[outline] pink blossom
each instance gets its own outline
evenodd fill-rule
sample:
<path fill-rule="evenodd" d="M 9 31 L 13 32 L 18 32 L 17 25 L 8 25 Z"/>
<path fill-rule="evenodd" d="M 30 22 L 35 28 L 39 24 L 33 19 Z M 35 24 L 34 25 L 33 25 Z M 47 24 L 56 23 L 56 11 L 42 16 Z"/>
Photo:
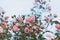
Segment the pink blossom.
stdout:
<path fill-rule="evenodd" d="M 30 17 L 34 20 L 35 20 L 35 16 L 33 15 L 31 16 Z"/>
<path fill-rule="evenodd" d="M 3 33 L 3 29 L 4 28 L 0 27 L 0 33 Z"/>
<path fill-rule="evenodd" d="M 21 17 L 19 18 L 18 19 L 19 22 L 23 22 L 23 18 Z"/>
<path fill-rule="evenodd" d="M 21 24 L 17 23 L 14 25 L 18 27 L 18 26 Z"/>
<path fill-rule="evenodd" d="M 13 26 L 13 31 L 18 32 L 19 28 L 17 26 Z"/>
<path fill-rule="evenodd" d="M 5 20 L 6 20 L 10 17 L 7 16 L 5 16 Z"/>
<path fill-rule="evenodd" d="M 48 6 L 48 9 L 51 10 L 51 6 Z"/>
<path fill-rule="evenodd" d="M 51 38 L 52 38 L 52 36 L 49 32 L 48 34 L 47 32 L 46 37 Z"/>
<path fill-rule="evenodd" d="M 53 39 L 56 38 L 56 35 L 52 34 L 53 33 L 46 32 L 45 36 L 46 34 L 46 38 L 47 37 L 52 39 L 53 37 Z"/>
<path fill-rule="evenodd" d="M 55 25 L 56 29 L 60 30 L 60 24 L 57 24 Z"/>
<path fill-rule="evenodd" d="M 30 31 L 31 32 L 33 32 L 32 28 Z"/>
<path fill-rule="evenodd" d="M 34 21 L 35 20 L 35 16 L 28 16 L 30 17 L 26 18 L 26 21 L 29 22 Z"/>
<path fill-rule="evenodd" d="M 43 29 L 44 27 L 44 25 L 40 25 L 40 28 Z"/>
<path fill-rule="evenodd" d="M 46 1 L 44 1 L 43 4 L 46 4 Z"/>
<path fill-rule="evenodd" d="M 56 19 L 57 15 L 57 14 L 53 14 L 53 15 Z"/>
<path fill-rule="evenodd" d="M 30 29 L 29 31 L 29 28 L 26 27 L 24 31 L 25 33 L 29 33 Z"/>
<path fill-rule="evenodd" d="M 3 9 L 2 14 L 5 14 L 5 11 Z"/>
<path fill-rule="evenodd" d="M 9 30 L 12 30 L 14 28 L 11 26 L 9 26 Z"/>
<path fill-rule="evenodd" d="M 7 23 L 6 22 L 2 22 L 2 25 L 1 26 L 5 28 L 7 25 Z"/>

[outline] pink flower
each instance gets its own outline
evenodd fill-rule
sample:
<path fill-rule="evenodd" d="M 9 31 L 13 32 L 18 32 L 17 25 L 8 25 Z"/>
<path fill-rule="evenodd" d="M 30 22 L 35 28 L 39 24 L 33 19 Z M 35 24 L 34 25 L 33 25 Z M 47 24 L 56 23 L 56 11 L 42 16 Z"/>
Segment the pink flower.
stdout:
<path fill-rule="evenodd" d="M 6 20 L 10 17 L 7 16 L 5 16 L 5 20 Z"/>
<path fill-rule="evenodd" d="M 3 33 L 4 32 L 2 27 L 0 27 L 0 33 Z"/>
<path fill-rule="evenodd" d="M 49 32 L 48 34 L 47 32 L 46 37 L 51 38 L 52 38 L 52 36 Z"/>
<path fill-rule="evenodd" d="M 18 26 L 21 24 L 17 23 L 14 25 L 18 27 Z"/>
<path fill-rule="evenodd" d="M 48 6 L 48 9 L 51 10 L 51 6 Z"/>
<path fill-rule="evenodd" d="M 40 28 L 43 29 L 44 29 L 44 25 L 40 25 Z"/>
<path fill-rule="evenodd" d="M 23 22 L 23 18 L 21 17 L 19 18 L 18 19 L 19 22 Z"/>
<path fill-rule="evenodd" d="M 46 1 L 45 1 L 41 4 L 46 4 Z"/>
<path fill-rule="evenodd" d="M 13 26 L 13 31 L 18 32 L 19 30 L 20 29 L 16 26 Z"/>
<path fill-rule="evenodd" d="M 31 32 L 33 32 L 32 28 L 30 31 Z"/>
<path fill-rule="evenodd" d="M 56 29 L 60 30 L 60 24 L 57 24 L 55 25 Z"/>
<path fill-rule="evenodd" d="M 3 9 L 2 14 L 5 14 L 5 11 Z"/>
<path fill-rule="evenodd" d="M 31 19 L 35 19 L 35 16 L 33 15 L 29 17 L 33 18 Z"/>
<path fill-rule="evenodd" d="M 56 19 L 57 15 L 57 14 L 53 14 L 53 15 Z"/>
<path fill-rule="evenodd" d="M 2 25 L 1 25 L 4 29 L 7 25 L 7 23 L 6 22 L 2 22 Z"/>
<path fill-rule="evenodd" d="M 33 15 L 34 16 L 30 16 L 27 18 L 26 19 L 27 22 L 30 22 L 35 20 L 35 16 Z"/>
<path fill-rule="evenodd" d="M 56 38 L 56 35 L 55 35 L 51 33 L 47 32 L 45 33 L 46 37 L 53 39 Z"/>
<path fill-rule="evenodd" d="M 12 30 L 14 28 L 11 26 L 9 26 L 9 30 Z"/>
<path fill-rule="evenodd" d="M 33 26 L 32 29 L 37 29 L 37 26 Z"/>
<path fill-rule="evenodd" d="M 29 31 L 29 28 L 26 27 L 24 31 L 25 33 L 29 33 L 30 29 Z"/>

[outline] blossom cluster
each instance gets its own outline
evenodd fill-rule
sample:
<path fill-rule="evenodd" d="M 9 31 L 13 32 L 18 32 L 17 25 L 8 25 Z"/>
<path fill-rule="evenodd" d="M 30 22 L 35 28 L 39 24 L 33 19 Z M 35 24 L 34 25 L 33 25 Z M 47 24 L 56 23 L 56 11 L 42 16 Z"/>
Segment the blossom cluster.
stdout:
<path fill-rule="evenodd" d="M 46 11 L 46 8 L 50 13 L 51 9 L 51 6 L 44 7 L 45 4 L 49 5 L 47 3 L 47 1 L 43 0 L 44 1 L 40 0 L 35 0 L 36 4 L 35 2 L 36 5 L 31 9 L 32 13 L 32 15 L 27 15 L 27 18 L 26 15 L 18 16 L 18 17 L 15 15 L 11 16 L 11 17 L 12 20 L 8 19 L 10 18 L 9 16 L 4 16 L 5 12 L 3 9 L 1 13 L 0 11 L 0 40 L 59 40 L 60 38 L 60 23 L 57 21 L 53 21 L 55 17 L 57 20 L 58 15 L 57 14 L 53 14 L 51 13 L 45 16 L 43 14 L 41 17 L 41 15 L 43 11 L 42 10 Z M 44 17 L 42 21 L 42 16 L 44 16 Z M 34 15 L 34 13 L 35 13 L 35 14 Z"/>
<path fill-rule="evenodd" d="M 50 14 L 46 16 L 45 15 L 44 22 L 41 22 L 41 20 L 38 20 L 35 15 L 30 15 L 27 17 L 25 17 L 25 15 L 18 17 L 15 16 L 17 15 L 13 15 L 11 18 L 15 20 L 11 20 L 13 21 L 9 24 L 9 20 L 8 22 L 9 16 L 6 16 L 4 17 L 5 12 L 3 10 L 1 14 L 0 12 L 0 40 L 45 40 L 46 38 L 47 37 L 51 39 L 53 39 L 57 38 L 57 35 L 52 33 L 50 32 L 52 31 L 45 29 L 49 27 L 49 24 L 53 25 L 55 23 L 55 27 L 57 31 L 58 30 L 59 32 L 60 28 L 60 24 L 57 23 L 57 24 L 51 20 L 53 20 L 53 19 L 57 17 L 57 15 L 55 14 Z M 45 34 L 46 37 L 42 36 Z M 44 23 L 45 21 L 45 25 Z M 46 25 L 47 23 L 47 27 Z"/>

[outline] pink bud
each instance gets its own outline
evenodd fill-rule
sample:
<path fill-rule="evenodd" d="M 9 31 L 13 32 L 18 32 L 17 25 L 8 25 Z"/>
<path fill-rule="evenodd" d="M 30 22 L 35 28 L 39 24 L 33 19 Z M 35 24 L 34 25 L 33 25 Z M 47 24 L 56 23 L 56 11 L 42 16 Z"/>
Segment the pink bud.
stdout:
<path fill-rule="evenodd" d="M 41 4 L 46 4 L 46 1 L 45 1 Z"/>
<path fill-rule="evenodd" d="M 53 15 L 56 19 L 57 15 L 57 14 L 53 14 Z"/>
<path fill-rule="evenodd" d="M 26 27 L 24 31 L 25 33 L 29 33 L 30 29 L 29 31 L 29 28 Z"/>
<path fill-rule="evenodd" d="M 3 9 L 2 14 L 5 14 L 5 11 Z"/>
<path fill-rule="evenodd" d="M 44 29 L 44 25 L 41 25 L 40 28 L 43 29 Z"/>
<path fill-rule="evenodd" d="M 48 33 L 47 32 L 46 37 L 51 38 L 52 36 L 52 35 Z"/>
<path fill-rule="evenodd" d="M 7 16 L 5 16 L 5 20 L 6 20 L 10 17 Z"/>
<path fill-rule="evenodd" d="M 18 26 L 21 24 L 17 23 L 14 25 L 18 27 Z"/>
<path fill-rule="evenodd" d="M 18 32 L 19 28 L 17 26 L 13 26 L 13 31 Z"/>
<path fill-rule="evenodd" d="M 55 28 L 56 26 L 56 29 L 60 30 L 60 24 L 56 24 Z"/>
<path fill-rule="evenodd" d="M 27 22 L 30 22 L 35 20 L 35 16 L 33 15 L 34 16 L 30 16 L 27 18 L 26 19 Z"/>
<path fill-rule="evenodd" d="M 32 28 L 30 31 L 31 32 L 33 32 Z"/>
<path fill-rule="evenodd" d="M 7 25 L 7 23 L 6 22 L 2 22 L 2 25 L 1 25 L 4 29 Z"/>
<path fill-rule="evenodd" d="M 23 18 L 21 17 L 19 18 L 18 19 L 19 22 L 23 22 Z"/>
<path fill-rule="evenodd" d="M 14 28 L 11 26 L 9 26 L 9 30 L 12 30 Z"/>
<path fill-rule="evenodd" d="M 51 10 L 51 6 L 48 6 L 48 9 Z"/>
<path fill-rule="evenodd" d="M 47 32 L 45 33 L 46 37 L 53 39 L 56 38 L 56 35 L 55 35 L 51 33 Z"/>

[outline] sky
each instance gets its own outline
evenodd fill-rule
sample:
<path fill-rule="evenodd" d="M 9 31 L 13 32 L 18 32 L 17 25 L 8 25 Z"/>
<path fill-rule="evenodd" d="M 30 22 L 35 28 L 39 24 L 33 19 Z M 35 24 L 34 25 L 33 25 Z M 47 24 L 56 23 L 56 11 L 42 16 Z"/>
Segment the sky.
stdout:
<path fill-rule="evenodd" d="M 32 8 L 33 4 L 32 5 L 33 1 L 31 0 L 0 0 L 0 7 L 2 7 L 6 12 L 5 16 L 6 15 L 10 15 L 9 16 L 16 14 L 16 15 L 21 14 L 19 15 L 25 14 L 29 13 L 28 14 L 30 13 L 30 9 Z"/>
<path fill-rule="evenodd" d="M 20 15 L 26 14 L 30 14 L 31 13 L 30 9 L 34 6 L 33 5 L 34 0 L 0 0 L 0 7 L 2 7 L 6 12 L 5 16 L 6 15 L 11 16 L 15 14 L 17 15 L 21 14 Z M 51 12 L 54 13 L 58 14 L 59 15 L 60 15 L 60 3 L 59 5 L 60 1 L 60 0 L 51 0 L 51 3 L 50 3 L 52 7 L 52 8 Z M 60 17 L 60 16 L 59 16 L 59 17 Z"/>

